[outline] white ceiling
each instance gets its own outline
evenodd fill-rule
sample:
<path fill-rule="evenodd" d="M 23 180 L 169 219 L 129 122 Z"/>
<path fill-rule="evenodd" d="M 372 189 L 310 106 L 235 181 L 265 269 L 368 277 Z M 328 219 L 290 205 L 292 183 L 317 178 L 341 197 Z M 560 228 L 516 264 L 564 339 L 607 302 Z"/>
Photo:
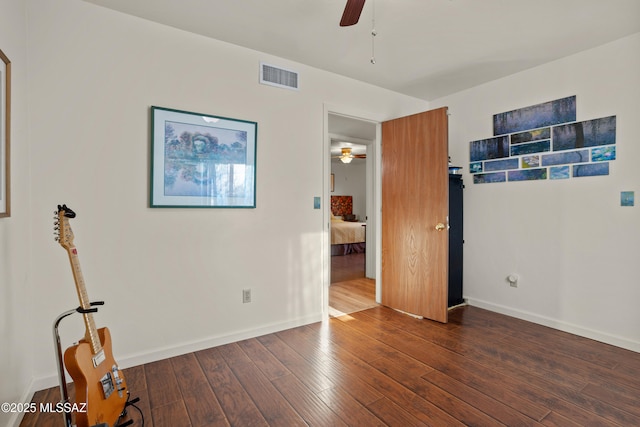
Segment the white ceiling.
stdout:
<path fill-rule="evenodd" d="M 329 114 L 328 119 L 328 126 L 331 142 L 331 150 L 332 161 L 340 161 L 336 158 L 341 154 L 341 148 L 347 147 L 352 149 L 352 154 L 366 154 L 367 149 L 367 145 L 372 144 L 376 137 L 376 123 L 361 120 L 357 120 L 347 117 L 335 114 Z M 353 159 L 356 164 L 364 159 Z"/>
<path fill-rule="evenodd" d="M 329 71 L 422 99 L 431 100 L 524 70 L 640 31 L 640 0 L 367 0 L 359 23 L 351 27 L 338 27 L 346 0 L 84 0 L 109 8 L 202 35 L 260 51 Z M 375 8 L 375 65 L 370 63 L 372 52 L 372 12 Z"/>

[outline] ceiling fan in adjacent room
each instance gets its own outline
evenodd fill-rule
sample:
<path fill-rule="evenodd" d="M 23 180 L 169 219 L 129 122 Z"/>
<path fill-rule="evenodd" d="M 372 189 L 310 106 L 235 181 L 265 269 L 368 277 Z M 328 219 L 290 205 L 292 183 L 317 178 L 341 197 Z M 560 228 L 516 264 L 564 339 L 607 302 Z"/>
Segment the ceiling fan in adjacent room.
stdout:
<path fill-rule="evenodd" d="M 331 158 L 336 158 L 340 160 L 342 162 L 347 164 L 351 162 L 354 158 L 364 159 L 366 158 L 366 154 L 352 154 L 352 149 L 347 147 L 345 148 L 341 148 L 341 155 L 339 156 L 334 156 Z"/>
<path fill-rule="evenodd" d="M 355 25 L 359 19 L 365 3 L 365 0 L 347 0 L 347 1 L 340 23 L 342 27 Z"/>

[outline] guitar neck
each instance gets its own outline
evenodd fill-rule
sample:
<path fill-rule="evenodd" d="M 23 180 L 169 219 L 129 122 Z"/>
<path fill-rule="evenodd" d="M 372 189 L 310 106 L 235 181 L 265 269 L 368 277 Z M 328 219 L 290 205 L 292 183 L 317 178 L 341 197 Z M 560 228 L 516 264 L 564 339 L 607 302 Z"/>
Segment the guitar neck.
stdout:
<path fill-rule="evenodd" d="M 75 284 L 81 308 L 86 311 L 91 308 L 90 300 L 89 300 L 81 269 L 77 250 L 75 246 L 70 246 L 67 250 L 72 269 Z M 91 344 L 92 350 L 94 355 L 102 354 L 102 347 L 92 313 L 83 313 L 83 316 L 85 324 L 85 340 Z"/>

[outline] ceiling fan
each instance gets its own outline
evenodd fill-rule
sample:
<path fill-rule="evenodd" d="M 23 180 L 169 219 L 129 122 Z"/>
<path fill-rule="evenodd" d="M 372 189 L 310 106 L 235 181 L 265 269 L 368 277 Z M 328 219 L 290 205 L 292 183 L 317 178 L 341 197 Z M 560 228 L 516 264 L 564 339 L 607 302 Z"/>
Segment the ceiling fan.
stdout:
<path fill-rule="evenodd" d="M 365 0 L 347 0 L 347 1 L 340 23 L 342 27 L 355 25 L 359 19 L 365 3 Z"/>
<path fill-rule="evenodd" d="M 365 159 L 366 158 L 366 154 L 352 154 L 352 149 L 347 147 L 348 148 L 341 148 L 341 155 L 332 157 L 333 158 L 337 158 L 342 162 L 347 164 L 349 163 L 355 158 Z"/>

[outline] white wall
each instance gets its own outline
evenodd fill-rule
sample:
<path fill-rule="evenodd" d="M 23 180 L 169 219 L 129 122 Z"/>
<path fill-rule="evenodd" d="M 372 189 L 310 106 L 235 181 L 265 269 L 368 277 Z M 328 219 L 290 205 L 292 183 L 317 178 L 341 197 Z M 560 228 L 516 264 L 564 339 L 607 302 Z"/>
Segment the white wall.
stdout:
<path fill-rule="evenodd" d="M 464 221 L 465 238 L 464 259 L 464 295 L 473 304 L 520 317 L 635 350 L 640 352 L 640 310 L 636 307 L 640 297 L 640 182 L 638 126 L 640 109 L 640 33 L 636 35 L 435 101 L 430 107 L 450 106 L 450 149 L 454 163 L 465 166 Z M 539 181 L 474 185 L 468 171 L 470 141 L 492 136 L 492 118 L 494 114 L 560 98 L 576 94 L 578 121 L 617 115 L 617 159 L 611 163 L 609 176 L 579 178 L 557 181 Z M 636 207 L 620 207 L 620 191 L 636 191 Z M 519 288 L 510 288 L 504 278 L 511 273 L 518 273 L 521 278 Z"/>
<path fill-rule="evenodd" d="M 31 321 L 36 386 L 53 386 L 55 370 L 50 333 L 51 320 L 60 312 L 78 305 L 66 253 L 52 240 L 51 213 L 58 203 L 67 203 L 79 216 L 71 221 L 90 298 L 107 301 L 96 317 L 97 323 L 111 328 L 116 359 L 126 366 L 322 319 L 323 303 L 323 209 L 313 210 L 313 197 L 324 195 L 324 103 L 346 106 L 390 119 L 425 109 L 427 103 L 295 63 L 135 18 L 76 0 L 48 2 L 27 1 L 31 161 L 32 255 L 33 315 Z M 149 107 L 153 105 L 258 122 L 257 159 L 257 209 L 148 209 L 149 142 Z M 301 91 L 291 91 L 257 84 L 260 60 L 300 72 Z M 80 337 L 83 330 L 79 317 L 62 330 L 70 341 Z M 241 304 L 241 289 L 252 288 L 253 303 Z"/>
<path fill-rule="evenodd" d="M 334 174 L 335 191 L 330 195 L 351 195 L 353 198 L 353 214 L 357 215 L 358 220 L 364 221 L 366 214 L 366 162 L 354 160 L 350 163 L 346 164 L 339 162 L 332 162 L 331 169 Z"/>
<path fill-rule="evenodd" d="M 32 324 L 30 320 L 33 314 L 33 306 L 31 302 L 32 291 L 30 283 L 30 229 L 31 211 L 29 205 L 29 146 L 27 138 L 26 30 L 25 7 L 23 0 L 0 0 L 0 48 L 8 57 L 11 62 L 12 71 L 11 140 L 11 217 L 0 219 L 0 402 L 21 402 L 30 397 L 28 393 L 33 374 L 33 357 Z M 0 412 L 0 425 L 8 425 L 16 419 L 16 414 Z"/>

